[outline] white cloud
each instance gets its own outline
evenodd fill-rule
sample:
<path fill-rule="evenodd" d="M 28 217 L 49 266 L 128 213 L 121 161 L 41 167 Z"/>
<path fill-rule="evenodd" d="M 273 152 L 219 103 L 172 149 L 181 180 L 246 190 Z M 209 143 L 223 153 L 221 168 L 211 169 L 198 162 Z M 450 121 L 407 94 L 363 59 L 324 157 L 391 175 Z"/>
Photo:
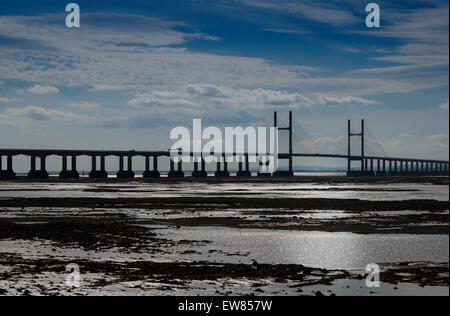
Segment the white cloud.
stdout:
<path fill-rule="evenodd" d="M 360 21 L 348 10 L 344 10 L 322 3 L 303 1 L 281 0 L 277 1 L 267 0 L 237 0 L 235 1 L 249 6 L 271 10 L 275 10 L 296 16 L 302 18 L 336 26 L 341 26 L 358 23 Z"/>
<path fill-rule="evenodd" d="M 167 90 L 159 90 L 155 89 L 148 93 L 138 94 L 126 104 L 135 107 L 150 107 L 153 109 L 158 108 L 162 111 L 172 112 L 189 110 L 193 113 L 211 115 L 228 112 L 246 112 L 250 115 L 258 115 L 257 110 L 288 109 L 292 109 L 307 108 L 315 106 L 346 105 L 377 105 L 379 102 L 358 97 L 349 96 L 343 97 L 335 97 L 322 95 L 316 98 L 310 98 L 298 93 L 279 90 L 257 88 L 253 89 L 234 88 L 225 86 L 220 86 L 209 84 L 189 84 L 177 89 Z"/>
<path fill-rule="evenodd" d="M 14 98 L 10 98 L 0 97 L 0 104 L 2 103 L 6 104 L 7 103 L 11 103 L 20 102 L 24 100 Z"/>
<path fill-rule="evenodd" d="M 7 108 L 2 112 L 0 112 L 0 121 L 4 123 L 20 123 L 25 120 L 30 121 L 69 121 L 74 120 L 82 118 L 74 113 L 56 110 L 46 109 L 41 107 L 31 106 L 27 106 L 22 108 Z"/>
<path fill-rule="evenodd" d="M 76 108 L 81 109 L 94 109 L 99 107 L 99 104 L 95 102 L 83 101 L 79 102 L 71 102 L 64 104 L 67 106 Z"/>
<path fill-rule="evenodd" d="M 433 134 L 424 137 L 420 137 L 411 135 L 398 135 L 392 138 L 392 140 L 381 142 L 382 147 L 388 152 L 390 156 L 397 157 L 413 157 L 417 159 L 434 159 L 449 160 L 449 136 L 445 134 Z"/>
<path fill-rule="evenodd" d="M 440 134 L 436 134 L 434 135 L 430 135 L 425 139 L 431 143 L 437 145 L 446 145 L 446 147 L 448 147 L 449 139 L 449 135 Z"/>
<path fill-rule="evenodd" d="M 26 91 L 28 91 L 35 94 L 39 94 L 43 95 L 51 93 L 55 93 L 59 92 L 59 89 L 53 86 L 47 85 L 41 85 L 37 84 L 32 87 L 31 87 Z"/>
<path fill-rule="evenodd" d="M 121 91 L 126 90 L 126 88 L 125 86 L 113 85 L 101 84 L 97 84 L 93 86 L 92 90 L 95 91 Z"/>
<path fill-rule="evenodd" d="M 443 110 L 447 110 L 448 112 L 449 108 L 449 99 L 446 100 L 446 101 L 439 105 L 439 108 Z"/>
<path fill-rule="evenodd" d="M 419 84 L 427 84 L 431 87 L 448 87 L 449 70 L 449 37 L 448 33 L 449 25 L 448 15 L 449 9 L 448 3 L 438 3 L 433 7 L 422 9 L 404 10 L 400 11 L 386 10 L 383 14 L 386 23 L 381 32 L 372 32 L 368 30 L 361 32 L 363 35 L 399 39 L 403 42 L 397 48 L 379 52 L 383 55 L 372 58 L 376 60 L 396 64 L 391 66 L 362 69 L 351 72 L 358 77 L 382 77 L 389 80 Z"/>
<path fill-rule="evenodd" d="M 323 105 L 339 105 L 356 104 L 366 106 L 373 105 L 377 105 L 381 104 L 381 102 L 373 100 L 363 99 L 365 98 L 351 96 L 343 97 L 338 97 L 321 96 L 318 100 L 318 104 Z"/>
<path fill-rule="evenodd" d="M 416 81 L 407 76 L 387 78 L 385 74 L 348 73 L 335 76 L 323 76 L 325 70 L 315 67 L 278 65 L 260 58 L 252 58 L 192 52 L 184 48 L 157 46 L 178 44 L 197 37 L 218 40 L 201 33 L 195 35 L 171 30 L 175 23 L 152 20 L 151 36 L 143 34 L 147 21 L 145 17 L 120 16 L 118 20 L 124 22 L 112 27 L 103 20 L 113 20 L 117 15 L 104 15 L 89 15 L 83 19 L 85 27 L 67 40 L 66 30 L 61 30 L 55 16 L 27 17 L 0 17 L 0 34 L 8 36 L 12 34 L 18 38 L 38 43 L 46 48 L 35 49 L 7 48 L 0 52 L 0 58 L 9 62 L 0 64 L 0 71 L 5 78 L 33 82 L 43 82 L 47 85 L 68 86 L 87 86 L 94 91 L 117 91 L 135 93 L 142 93 L 154 89 L 166 90 L 179 87 L 188 83 L 208 82 L 220 86 L 251 89 L 261 88 L 265 89 L 293 91 L 304 91 L 309 96 L 326 94 L 343 97 L 351 95 L 357 97 L 378 93 L 409 92 L 434 86 L 438 80 L 427 80 L 422 76 Z"/>

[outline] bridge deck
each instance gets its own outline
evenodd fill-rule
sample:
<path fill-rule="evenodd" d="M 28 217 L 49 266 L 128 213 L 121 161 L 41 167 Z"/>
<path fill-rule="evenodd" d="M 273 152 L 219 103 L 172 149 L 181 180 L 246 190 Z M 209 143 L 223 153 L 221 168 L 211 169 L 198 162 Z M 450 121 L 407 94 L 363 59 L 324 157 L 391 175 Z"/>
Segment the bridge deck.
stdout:
<path fill-rule="evenodd" d="M 132 150 L 128 151 L 122 150 L 68 150 L 46 149 L 0 149 L 0 155 L 11 156 L 25 155 L 26 156 L 50 156 L 54 155 L 59 156 L 135 156 L 166 157 L 170 156 L 170 151 L 140 151 Z M 428 163 L 426 162 L 441 163 L 449 163 L 449 160 L 443 160 L 407 158 L 391 157 L 369 156 L 365 156 L 364 159 L 375 160 L 380 160 L 404 162 L 420 162 Z M 317 153 L 313 154 L 309 153 L 293 153 L 292 157 L 319 158 L 348 159 L 348 155 L 332 154 L 323 154 Z M 281 159 L 289 159 L 289 154 L 285 153 L 281 153 L 277 156 Z M 351 156 L 350 159 L 356 161 L 360 161 L 362 156 Z M 235 153 L 226 153 L 234 156 L 238 155 Z"/>

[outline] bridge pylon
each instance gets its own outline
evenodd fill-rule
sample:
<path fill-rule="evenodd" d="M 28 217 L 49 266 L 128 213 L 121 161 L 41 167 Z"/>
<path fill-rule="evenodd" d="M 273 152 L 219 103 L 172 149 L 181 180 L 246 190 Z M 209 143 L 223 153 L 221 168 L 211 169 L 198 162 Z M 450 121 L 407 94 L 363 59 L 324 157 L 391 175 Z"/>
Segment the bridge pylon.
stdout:
<path fill-rule="evenodd" d="M 365 158 L 365 122 L 363 118 L 361 121 L 361 133 L 352 133 L 351 128 L 351 120 L 348 120 L 348 137 L 347 172 L 347 176 L 374 176 L 373 168 L 368 169 L 368 162 Z M 361 153 L 360 157 L 353 157 L 351 151 L 351 137 L 361 137 Z M 353 171 L 351 166 L 352 160 L 356 160 L 361 162 L 361 167 L 360 171 Z"/>
<path fill-rule="evenodd" d="M 275 110 L 274 115 L 274 127 L 279 129 L 277 130 L 280 131 L 288 131 L 289 133 L 289 149 L 288 158 L 289 167 L 288 171 L 283 171 L 285 170 L 274 172 L 273 176 L 278 177 L 290 177 L 294 176 L 293 167 L 293 128 L 292 111 L 289 111 L 289 126 L 287 127 L 278 127 L 277 117 L 277 113 Z"/>

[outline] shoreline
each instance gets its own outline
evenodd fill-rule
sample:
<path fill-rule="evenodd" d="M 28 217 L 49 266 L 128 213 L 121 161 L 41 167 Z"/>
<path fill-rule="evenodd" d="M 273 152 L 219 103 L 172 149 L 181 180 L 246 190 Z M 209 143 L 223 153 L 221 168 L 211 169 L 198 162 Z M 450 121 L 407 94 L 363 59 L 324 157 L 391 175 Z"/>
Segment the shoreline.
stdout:
<path fill-rule="evenodd" d="M 146 179 L 138 177 L 130 179 L 119 179 L 115 178 L 101 179 L 90 179 L 86 177 L 72 180 L 54 178 L 38 180 L 32 179 L 25 177 L 18 177 L 12 180 L 0 180 L 0 184 L 5 184 L 17 182 L 20 183 L 72 183 L 103 183 L 108 184 L 113 183 L 131 183 L 135 182 L 144 183 L 153 183 L 157 184 L 162 183 L 209 183 L 213 184 L 218 183 L 305 183 L 312 183 L 337 184 L 341 183 L 364 184 L 402 183 L 432 184 L 437 185 L 449 185 L 449 176 L 398 176 L 376 177 L 354 177 L 322 175 L 316 175 L 312 176 L 275 177 L 237 177 L 233 176 L 227 177 L 218 177 L 210 176 L 203 178 L 183 177 L 185 178 L 171 178 L 165 177 L 150 179 Z"/>

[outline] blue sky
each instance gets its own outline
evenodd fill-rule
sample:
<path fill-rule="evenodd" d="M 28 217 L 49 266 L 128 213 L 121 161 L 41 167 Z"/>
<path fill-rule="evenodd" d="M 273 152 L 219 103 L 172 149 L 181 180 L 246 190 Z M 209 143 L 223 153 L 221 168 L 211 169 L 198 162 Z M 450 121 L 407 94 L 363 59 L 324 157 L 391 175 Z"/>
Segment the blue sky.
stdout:
<path fill-rule="evenodd" d="M 448 1 L 377 1 L 381 8 L 381 29 L 368 29 L 365 25 L 365 1 L 246 0 L 136 1 L 76 1 L 81 7 L 81 29 L 68 29 L 64 26 L 66 1 L 41 1 L 1 0 L 0 8 L 0 147 L 167 149 L 170 128 L 178 125 L 189 126 L 194 118 L 202 118 L 205 125 L 238 126 L 254 126 L 266 121 L 274 110 L 284 113 L 293 109 L 296 118 L 314 139 L 326 149 L 334 144 L 347 119 L 359 120 L 363 117 L 385 151 L 390 155 L 448 159 L 448 72 L 449 68 L 448 33 Z"/>

